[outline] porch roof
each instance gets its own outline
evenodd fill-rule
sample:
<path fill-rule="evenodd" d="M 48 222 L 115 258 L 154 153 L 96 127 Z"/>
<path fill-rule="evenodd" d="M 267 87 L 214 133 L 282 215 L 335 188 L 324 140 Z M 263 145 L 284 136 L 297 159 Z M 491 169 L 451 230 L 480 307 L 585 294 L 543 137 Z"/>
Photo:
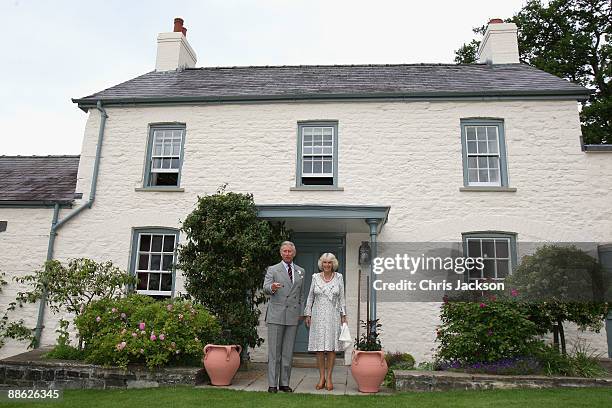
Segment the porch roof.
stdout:
<path fill-rule="evenodd" d="M 322 232 L 340 232 L 369 233 L 370 230 L 366 220 L 376 220 L 378 233 L 387 221 L 390 208 L 389 206 L 355 205 L 321 204 L 263 204 L 257 206 L 259 217 L 270 220 L 284 221 L 287 227 L 296 231 L 307 232 L 311 231 Z"/>

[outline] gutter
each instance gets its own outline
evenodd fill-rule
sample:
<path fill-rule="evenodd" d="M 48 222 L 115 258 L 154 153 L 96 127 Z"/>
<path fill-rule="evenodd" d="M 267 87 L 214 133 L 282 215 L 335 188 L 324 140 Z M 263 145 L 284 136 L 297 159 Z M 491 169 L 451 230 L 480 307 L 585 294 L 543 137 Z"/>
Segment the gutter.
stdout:
<path fill-rule="evenodd" d="M 91 208 L 95 199 L 102 145 L 106 121 L 108 115 L 106 111 L 103 107 L 101 101 L 97 101 L 96 107 L 100 112 L 101 118 L 94 166 L 89 198 L 86 202 L 62 219 L 58 221 L 60 206 L 60 202 L 55 203 L 52 224 L 51 226 L 46 261 L 53 259 L 54 245 L 58 230 L 70 220 L 87 208 Z M 40 301 L 34 337 L 34 349 L 39 347 L 42 334 L 47 296 L 46 291 L 43 291 Z"/>

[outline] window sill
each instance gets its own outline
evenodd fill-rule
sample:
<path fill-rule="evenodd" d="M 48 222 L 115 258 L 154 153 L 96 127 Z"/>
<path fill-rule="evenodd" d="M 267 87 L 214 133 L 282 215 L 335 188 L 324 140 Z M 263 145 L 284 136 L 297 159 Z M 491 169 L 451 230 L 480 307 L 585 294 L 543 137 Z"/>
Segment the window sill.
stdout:
<path fill-rule="evenodd" d="M 495 186 L 468 186 L 466 187 L 461 187 L 460 186 L 459 191 L 463 191 L 474 192 L 474 191 L 481 192 L 515 192 L 518 190 L 515 188 Z"/>
<path fill-rule="evenodd" d="M 296 187 L 290 187 L 290 191 L 344 191 L 344 187 L 330 186 L 300 186 Z"/>
<path fill-rule="evenodd" d="M 584 145 L 582 146 L 582 150 L 586 153 L 593 153 L 608 152 L 608 153 L 612 152 L 612 144 L 592 144 L 588 145 Z"/>
<path fill-rule="evenodd" d="M 184 188 L 176 187 L 165 187 L 167 188 L 161 187 L 138 187 L 140 188 L 135 188 L 135 191 L 140 192 L 184 192 Z"/>

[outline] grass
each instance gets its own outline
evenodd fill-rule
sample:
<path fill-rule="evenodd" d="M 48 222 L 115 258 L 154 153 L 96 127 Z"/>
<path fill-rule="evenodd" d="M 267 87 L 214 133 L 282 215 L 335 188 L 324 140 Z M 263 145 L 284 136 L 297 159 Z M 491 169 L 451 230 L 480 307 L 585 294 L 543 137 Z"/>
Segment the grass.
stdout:
<path fill-rule="evenodd" d="M 531 408 L 536 407 L 610 407 L 612 402 L 612 390 L 603 388 L 572 389 L 518 390 L 465 391 L 425 393 L 404 393 L 387 396 L 325 396 L 305 394 L 270 394 L 262 392 L 250 392 L 219 389 L 201 389 L 183 386 L 163 388 L 128 390 L 66 390 L 62 401 L 35 403 L 2 403 L 3 407 L 65 407 L 114 408 L 125 407 L 136 408 L 165 407 L 172 408 L 195 407 L 281 407 L 286 408 L 307 406 L 311 408 L 333 406 L 337 408 L 347 407 L 354 408 L 358 403 L 372 407 L 396 407 L 400 406 L 426 408 L 431 407 L 464 407 L 474 408 L 495 406 L 496 408 L 509 407 Z"/>

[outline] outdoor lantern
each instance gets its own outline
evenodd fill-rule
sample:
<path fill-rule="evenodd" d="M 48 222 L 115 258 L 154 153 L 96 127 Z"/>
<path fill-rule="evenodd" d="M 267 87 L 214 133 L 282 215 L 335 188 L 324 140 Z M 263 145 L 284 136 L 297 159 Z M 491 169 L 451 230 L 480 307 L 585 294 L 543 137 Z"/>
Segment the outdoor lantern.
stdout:
<path fill-rule="evenodd" d="M 371 259 L 371 249 L 368 241 L 362 241 L 362 242 L 359 248 L 359 264 L 363 265 L 364 264 L 369 264 Z"/>

